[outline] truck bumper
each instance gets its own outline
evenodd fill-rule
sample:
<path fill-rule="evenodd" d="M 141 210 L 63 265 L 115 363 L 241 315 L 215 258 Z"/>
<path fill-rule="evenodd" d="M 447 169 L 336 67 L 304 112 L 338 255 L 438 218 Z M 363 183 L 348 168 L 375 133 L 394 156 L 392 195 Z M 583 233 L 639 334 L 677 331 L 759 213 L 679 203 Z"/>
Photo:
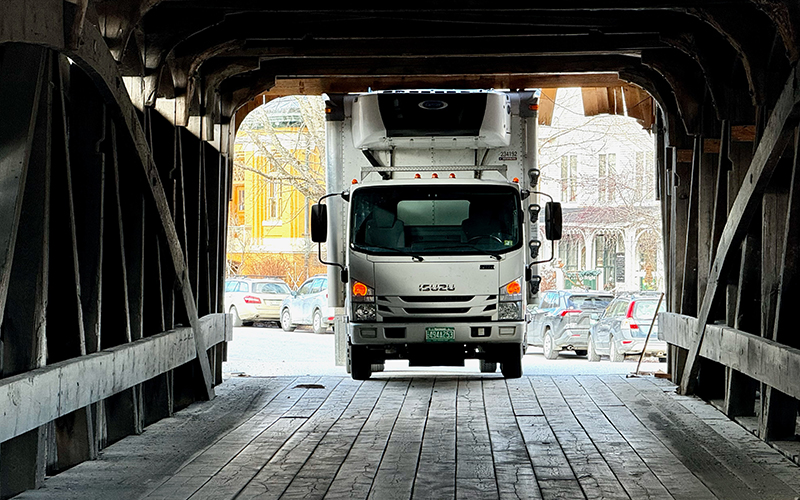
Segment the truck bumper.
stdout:
<path fill-rule="evenodd" d="M 453 344 L 490 343 L 523 343 L 525 325 L 524 321 L 492 322 L 462 324 L 443 321 L 439 323 L 349 323 L 348 328 L 350 342 L 354 345 L 420 344 L 442 345 Z M 447 334 L 435 337 L 433 329 Z"/>

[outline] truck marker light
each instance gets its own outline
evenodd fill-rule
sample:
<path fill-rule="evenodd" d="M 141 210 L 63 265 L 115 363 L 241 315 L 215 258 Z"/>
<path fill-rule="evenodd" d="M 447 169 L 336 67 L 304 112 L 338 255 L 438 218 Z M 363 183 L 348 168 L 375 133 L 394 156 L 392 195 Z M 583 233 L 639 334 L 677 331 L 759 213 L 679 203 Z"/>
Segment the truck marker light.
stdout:
<path fill-rule="evenodd" d="M 519 183 L 519 179 L 518 177 L 514 177 L 512 180 L 512 182 L 517 183 Z"/>
<path fill-rule="evenodd" d="M 512 281 L 506 286 L 506 290 L 509 295 L 513 295 L 518 294 L 521 292 L 521 286 L 519 282 L 517 281 Z"/>
<path fill-rule="evenodd" d="M 366 296 L 367 294 L 367 290 L 368 290 L 366 285 L 360 282 L 355 282 L 353 285 L 353 295 L 358 296 Z"/>
<path fill-rule="evenodd" d="M 417 173 L 418 174 L 415 174 L 414 178 L 416 179 L 420 179 L 421 177 L 421 175 Z"/>
<path fill-rule="evenodd" d="M 456 178 L 456 175 L 454 173 L 450 173 L 449 176 L 449 178 Z"/>
<path fill-rule="evenodd" d="M 353 178 L 355 179 L 352 179 L 351 184 L 356 185 L 354 184 L 358 184 L 358 183 L 357 179 Z"/>
<path fill-rule="evenodd" d="M 431 176 L 431 178 L 438 178 L 438 174 L 437 173 L 433 173 Z"/>
<path fill-rule="evenodd" d="M 538 104 L 529 104 L 529 110 L 536 111 L 538 111 Z"/>

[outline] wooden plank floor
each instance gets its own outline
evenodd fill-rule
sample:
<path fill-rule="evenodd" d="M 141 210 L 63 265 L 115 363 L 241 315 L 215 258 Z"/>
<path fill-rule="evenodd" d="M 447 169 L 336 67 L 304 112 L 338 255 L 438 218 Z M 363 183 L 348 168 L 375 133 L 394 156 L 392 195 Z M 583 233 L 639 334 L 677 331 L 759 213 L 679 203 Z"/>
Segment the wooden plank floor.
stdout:
<path fill-rule="evenodd" d="M 597 376 L 526 377 L 507 381 L 497 376 L 451 377 L 400 377 L 385 373 L 365 383 L 339 377 L 232 378 L 218 388 L 216 400 L 191 407 L 107 448 L 99 458 L 47 479 L 44 488 L 19 495 L 20 499 L 202 500 L 207 499 L 651 499 L 795 499 L 800 497 L 800 468 L 700 399 L 676 395 L 670 382 L 649 377 Z"/>

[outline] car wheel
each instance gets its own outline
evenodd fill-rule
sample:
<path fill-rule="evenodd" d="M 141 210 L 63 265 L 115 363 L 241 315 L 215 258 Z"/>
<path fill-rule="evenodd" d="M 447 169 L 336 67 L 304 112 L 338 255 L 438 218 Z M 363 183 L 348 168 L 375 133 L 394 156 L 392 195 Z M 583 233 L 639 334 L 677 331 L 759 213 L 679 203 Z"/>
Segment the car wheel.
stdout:
<path fill-rule="evenodd" d="M 610 339 L 610 351 L 609 358 L 610 356 L 610 361 L 615 362 L 621 362 L 625 360 L 625 354 L 618 352 L 615 341 L 612 336 Z"/>
<path fill-rule="evenodd" d="M 321 334 L 326 332 L 327 328 L 323 321 L 321 313 L 319 310 L 315 310 L 313 316 L 312 324 L 314 333 Z"/>
<path fill-rule="evenodd" d="M 281 326 L 284 331 L 289 332 L 293 331 L 297 328 L 291 323 L 291 315 L 288 309 L 284 309 L 281 315 Z"/>
<path fill-rule="evenodd" d="M 590 334 L 588 341 L 588 362 L 596 362 L 600 361 L 600 355 L 597 353 L 593 338 L 592 338 Z"/>
<path fill-rule="evenodd" d="M 348 354 L 347 359 L 350 370 L 351 377 L 355 380 L 367 380 L 370 378 L 372 371 L 372 365 L 366 357 L 366 353 L 363 346 L 354 346 L 348 343 Z"/>
<path fill-rule="evenodd" d="M 232 317 L 233 326 L 235 327 L 239 327 L 243 326 L 243 323 L 241 319 L 235 306 L 231 306 L 231 307 L 229 311 Z"/>
<path fill-rule="evenodd" d="M 496 372 L 497 368 L 497 362 L 489 362 L 480 358 L 479 362 L 480 372 L 483 373 L 492 373 Z"/>
<path fill-rule="evenodd" d="M 554 341 L 552 337 L 551 333 L 549 329 L 547 329 L 544 336 L 543 341 L 543 348 L 544 358 L 552 360 L 558 358 L 558 352 L 555 348 Z"/>

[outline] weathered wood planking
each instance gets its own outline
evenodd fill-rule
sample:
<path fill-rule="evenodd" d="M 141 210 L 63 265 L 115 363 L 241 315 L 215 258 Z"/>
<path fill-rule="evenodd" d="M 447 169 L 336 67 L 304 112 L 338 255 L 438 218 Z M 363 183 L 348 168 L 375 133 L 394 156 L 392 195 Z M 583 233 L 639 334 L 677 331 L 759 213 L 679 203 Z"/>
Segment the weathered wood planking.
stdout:
<path fill-rule="evenodd" d="M 777 342 L 721 325 L 707 325 L 705 331 L 705 340 L 701 346 L 699 355 L 727 366 L 796 398 L 800 398 L 800 349 L 791 348 Z M 661 313 L 659 319 L 660 328 L 659 336 L 670 343 L 687 349 L 696 343 L 697 333 L 697 318 L 670 313 Z"/>
<path fill-rule="evenodd" d="M 194 348 L 193 333 L 190 328 L 179 328 L 157 335 L 81 357 L 59 362 L 36 370 L 0 380 L 0 408 L 15 408 L 15 412 L 8 418 L 0 419 L 0 442 L 7 440 L 73 411 L 103 399 L 173 369 L 194 359 L 196 352 Z M 224 314 L 213 314 L 201 319 L 200 328 L 211 346 L 231 338 L 231 328 Z"/>
<path fill-rule="evenodd" d="M 171 432 L 168 420 L 153 424 L 146 433 L 122 441 L 107 449 L 98 461 L 86 462 L 48 480 L 43 489 L 24 493 L 19 499 L 101 500 L 113 491 L 114 500 L 261 499 L 362 499 L 549 498 L 766 499 L 793 498 L 800 493 L 800 469 L 699 398 L 674 394 L 674 385 L 658 379 L 614 376 L 534 377 L 510 381 L 492 377 L 383 378 L 360 383 L 341 377 L 235 379 L 220 387 L 220 397 L 175 416 L 180 425 Z M 517 416 L 512 401 L 525 402 L 526 411 Z M 149 454 L 161 461 L 159 466 L 137 458 Z"/>

